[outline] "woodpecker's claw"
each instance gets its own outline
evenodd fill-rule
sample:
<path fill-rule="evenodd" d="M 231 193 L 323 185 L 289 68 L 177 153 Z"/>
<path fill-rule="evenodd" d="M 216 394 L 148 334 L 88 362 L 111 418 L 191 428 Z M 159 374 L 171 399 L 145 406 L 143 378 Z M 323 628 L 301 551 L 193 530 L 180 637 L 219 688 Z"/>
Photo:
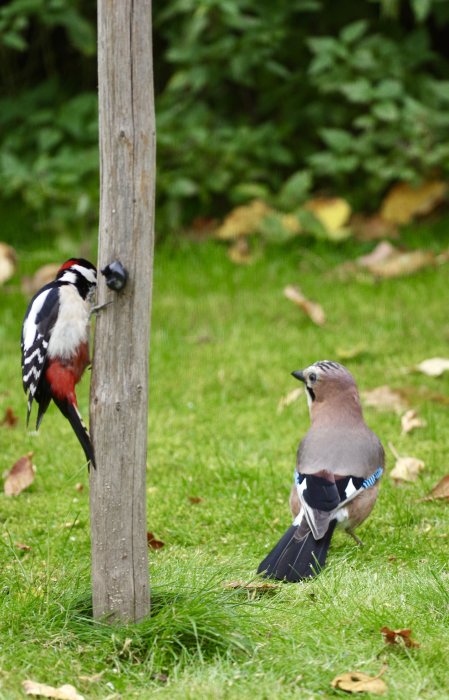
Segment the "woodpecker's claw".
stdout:
<path fill-rule="evenodd" d="M 104 309 L 108 306 L 113 303 L 113 300 L 112 300 L 105 303 L 98 305 L 93 306 L 90 311 L 90 318 L 95 314 Z"/>

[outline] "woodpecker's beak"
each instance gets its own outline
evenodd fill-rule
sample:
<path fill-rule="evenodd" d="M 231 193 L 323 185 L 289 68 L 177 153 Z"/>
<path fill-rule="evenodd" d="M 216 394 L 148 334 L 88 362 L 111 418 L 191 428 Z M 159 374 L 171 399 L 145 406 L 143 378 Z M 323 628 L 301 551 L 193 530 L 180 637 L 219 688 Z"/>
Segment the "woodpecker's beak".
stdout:
<path fill-rule="evenodd" d="M 302 371 L 298 370 L 299 371 L 293 371 L 291 374 L 297 379 L 305 383 L 306 381 L 305 377 Z"/>

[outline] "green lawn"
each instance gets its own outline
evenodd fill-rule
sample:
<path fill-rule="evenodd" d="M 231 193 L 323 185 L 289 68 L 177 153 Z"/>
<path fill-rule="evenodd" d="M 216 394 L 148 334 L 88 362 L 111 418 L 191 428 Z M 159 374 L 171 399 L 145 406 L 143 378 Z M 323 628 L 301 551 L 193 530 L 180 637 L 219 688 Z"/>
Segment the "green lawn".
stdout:
<path fill-rule="evenodd" d="M 0 293 L 0 418 L 8 405 L 21 417 L 16 428 L 0 427 L 1 472 L 31 449 L 38 470 L 34 484 L 17 498 L 0 497 L 1 546 L 0 597 L 0 697 L 9 700 L 25 697 L 20 683 L 27 678 L 56 686 L 71 682 L 85 698 L 320 698 L 345 697 L 329 685 L 335 674 L 358 670 L 374 675 L 387 663 L 388 698 L 431 700 L 447 698 L 447 654 L 449 643 L 449 511 L 446 502 L 424 503 L 418 501 L 449 469 L 449 374 L 437 380 L 401 370 L 431 356 L 449 356 L 448 265 L 425 270 L 412 277 L 378 283 L 338 280 L 335 265 L 372 249 L 374 244 L 345 243 L 338 246 L 297 240 L 286 246 L 265 248 L 251 267 L 234 266 L 221 244 L 171 240 L 156 249 L 151 355 L 151 381 L 148 468 L 148 527 L 166 546 L 149 556 L 154 613 L 149 621 L 125 629 L 92 622 L 90 615 L 88 480 L 81 450 L 71 430 L 55 407 L 50 407 L 38 435 L 27 432 L 24 419 L 26 408 L 20 380 L 20 326 L 27 302 L 19 290 L 20 276 L 47 262 L 79 253 L 79 245 L 63 239 L 55 245 L 39 240 L 40 248 L 19 247 L 20 272 Z M 410 402 L 427 421 L 427 427 L 402 437 L 399 416 L 366 408 L 366 419 L 386 446 L 388 465 L 376 509 L 359 532 L 366 545 L 362 550 L 340 532 L 334 537 L 325 571 L 315 580 L 300 584 L 279 584 L 275 591 L 257 594 L 227 589 L 222 584 L 238 579 L 251 580 L 261 559 L 290 523 L 288 501 L 297 444 L 310 423 L 304 398 L 277 412 L 278 400 L 297 385 L 289 373 L 319 359 L 337 359 L 337 351 L 365 343 L 368 352 L 346 362 L 363 390 L 385 384 L 405 390 Z M 388 477 L 394 461 L 387 442 L 391 441 L 399 452 L 424 459 L 427 467 L 416 483 L 396 487 Z M 322 329 L 315 326 L 281 293 L 286 284 L 300 284 L 305 294 L 323 304 L 329 321 Z M 448 220 L 404 232 L 405 244 L 441 250 L 449 245 Z M 420 649 L 385 646 L 379 630 L 383 626 L 412 629 Z M 79 391 L 81 412 L 88 416 L 88 376 Z M 16 548 L 16 542 L 31 546 L 29 552 Z"/>

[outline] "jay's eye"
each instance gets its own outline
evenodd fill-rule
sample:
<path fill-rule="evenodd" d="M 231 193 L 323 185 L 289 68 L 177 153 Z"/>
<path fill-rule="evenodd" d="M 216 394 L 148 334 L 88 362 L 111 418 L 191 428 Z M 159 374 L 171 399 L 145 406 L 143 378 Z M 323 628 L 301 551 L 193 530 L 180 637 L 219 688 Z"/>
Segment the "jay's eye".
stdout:
<path fill-rule="evenodd" d="M 309 374 L 308 377 L 309 380 L 312 384 L 316 382 L 317 378 L 316 374 L 313 372 Z"/>

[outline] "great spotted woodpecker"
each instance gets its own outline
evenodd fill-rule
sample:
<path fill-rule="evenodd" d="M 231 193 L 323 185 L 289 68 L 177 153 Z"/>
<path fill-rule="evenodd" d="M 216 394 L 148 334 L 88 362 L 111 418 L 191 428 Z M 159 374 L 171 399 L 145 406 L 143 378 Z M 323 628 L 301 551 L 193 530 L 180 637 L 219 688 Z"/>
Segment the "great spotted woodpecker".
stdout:
<path fill-rule="evenodd" d="M 28 397 L 27 416 L 27 426 L 29 421 L 33 399 L 38 403 L 36 430 L 39 426 L 52 399 L 70 423 L 85 453 L 87 460 L 95 467 L 94 453 L 89 435 L 77 407 L 75 388 L 89 362 L 89 318 L 96 285 L 96 267 L 86 260 L 73 258 L 66 261 L 60 268 L 55 279 L 40 289 L 30 302 L 23 322 L 21 342 L 23 388 Z"/>

